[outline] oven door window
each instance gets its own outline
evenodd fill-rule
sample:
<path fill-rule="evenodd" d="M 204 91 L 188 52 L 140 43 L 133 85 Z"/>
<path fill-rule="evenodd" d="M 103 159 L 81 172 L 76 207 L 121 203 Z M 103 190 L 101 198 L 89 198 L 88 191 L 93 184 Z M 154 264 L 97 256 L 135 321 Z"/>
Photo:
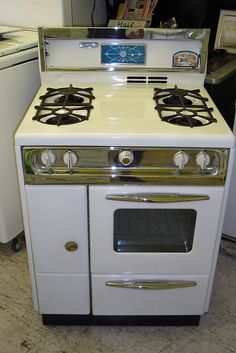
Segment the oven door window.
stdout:
<path fill-rule="evenodd" d="M 117 209 L 114 213 L 114 251 L 119 252 L 181 252 L 185 253 L 191 251 L 193 243 L 194 233 L 197 213 L 196 210 L 190 209 Z"/>

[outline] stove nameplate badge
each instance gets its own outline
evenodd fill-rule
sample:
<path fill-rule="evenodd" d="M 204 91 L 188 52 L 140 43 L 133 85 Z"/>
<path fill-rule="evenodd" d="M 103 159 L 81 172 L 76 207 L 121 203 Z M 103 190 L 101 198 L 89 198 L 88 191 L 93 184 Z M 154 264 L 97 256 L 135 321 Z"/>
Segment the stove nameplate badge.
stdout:
<path fill-rule="evenodd" d="M 145 49 L 146 49 L 145 45 L 133 44 L 127 44 L 123 43 L 125 44 L 102 44 L 101 47 L 101 63 L 104 64 L 139 64 L 144 65 L 145 63 Z"/>

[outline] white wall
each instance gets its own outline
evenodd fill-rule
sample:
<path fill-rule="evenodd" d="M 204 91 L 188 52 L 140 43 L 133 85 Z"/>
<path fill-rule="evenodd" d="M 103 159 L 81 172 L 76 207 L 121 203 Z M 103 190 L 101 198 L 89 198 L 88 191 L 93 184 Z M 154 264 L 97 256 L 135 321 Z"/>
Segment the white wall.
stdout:
<path fill-rule="evenodd" d="M 0 24 L 7 25 L 12 25 L 22 27 L 26 27 L 35 28 L 39 26 L 48 25 L 56 26 L 65 25 L 71 25 L 71 0 L 0 0 Z"/>
<path fill-rule="evenodd" d="M 72 0 L 72 16 L 73 26 L 91 26 L 92 24 L 91 19 L 91 15 L 93 8 L 94 0 Z M 93 18 L 94 18 L 94 24 L 98 26 L 105 26 L 107 18 L 105 0 L 96 0 L 96 5 Z"/>
<path fill-rule="evenodd" d="M 23 27 L 36 28 L 39 26 L 59 26 L 63 25 L 68 26 L 72 25 L 72 19 L 73 21 L 73 25 L 90 26 L 91 24 L 91 16 L 94 0 L 0 0 L 0 25 L 9 25 Z M 105 0 L 97 0 L 94 15 L 94 24 L 100 26 L 106 24 L 106 13 Z"/>

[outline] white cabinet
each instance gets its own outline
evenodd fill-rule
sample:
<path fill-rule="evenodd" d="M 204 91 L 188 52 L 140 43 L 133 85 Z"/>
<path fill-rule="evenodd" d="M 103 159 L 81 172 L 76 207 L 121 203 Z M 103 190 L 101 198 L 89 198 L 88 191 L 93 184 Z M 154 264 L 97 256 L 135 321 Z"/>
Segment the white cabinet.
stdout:
<path fill-rule="evenodd" d="M 27 208 L 32 248 L 34 267 L 40 312 L 54 313 L 58 314 L 69 313 L 85 314 L 90 312 L 89 273 L 88 248 L 87 209 L 86 186 L 51 186 L 26 186 L 26 192 Z"/>

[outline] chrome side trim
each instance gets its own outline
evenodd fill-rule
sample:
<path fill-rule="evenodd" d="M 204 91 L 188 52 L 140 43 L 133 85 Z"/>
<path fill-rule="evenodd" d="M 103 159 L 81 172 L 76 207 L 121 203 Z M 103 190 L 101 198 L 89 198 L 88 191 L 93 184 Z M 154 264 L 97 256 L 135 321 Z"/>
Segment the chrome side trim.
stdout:
<path fill-rule="evenodd" d="M 209 196 L 205 195 L 195 195 L 173 194 L 166 194 L 144 193 L 140 193 L 138 194 L 123 194 L 107 195 L 104 197 L 108 200 L 116 201 L 135 202 L 156 203 L 168 203 L 187 202 L 209 200 Z"/>
<path fill-rule="evenodd" d="M 133 289 L 158 290 L 165 290 L 181 288 L 185 288 L 197 286 L 197 283 L 194 281 L 179 281 L 165 280 L 161 280 L 157 281 L 153 280 L 147 281 L 149 280 L 138 280 L 140 281 L 132 280 L 128 281 L 124 280 L 119 280 L 121 281 L 107 281 L 106 280 L 105 285 L 110 287 L 125 288 Z"/>
<path fill-rule="evenodd" d="M 39 27 L 38 29 L 39 43 L 39 53 L 40 63 L 41 71 L 46 71 L 46 42 L 44 38 L 44 31 L 43 27 Z"/>

